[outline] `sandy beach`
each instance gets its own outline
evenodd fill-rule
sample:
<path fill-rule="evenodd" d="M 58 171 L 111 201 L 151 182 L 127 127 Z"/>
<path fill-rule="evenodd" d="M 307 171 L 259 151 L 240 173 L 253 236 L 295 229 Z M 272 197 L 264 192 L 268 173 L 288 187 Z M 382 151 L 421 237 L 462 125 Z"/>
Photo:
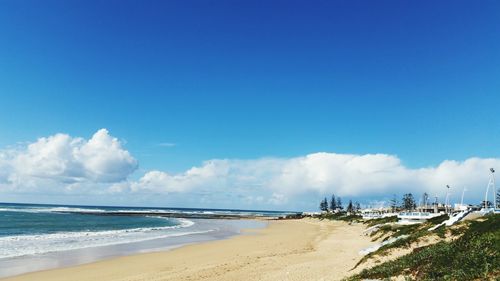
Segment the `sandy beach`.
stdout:
<path fill-rule="evenodd" d="M 266 229 L 248 230 L 246 235 L 241 235 L 228 239 L 184 246 L 175 250 L 126 256 L 78 266 L 31 273 L 4 279 L 12 281 L 71 280 L 108 280 L 119 281 L 146 280 L 150 281 L 161 280 L 339 280 L 353 273 L 350 270 L 361 257 L 357 252 L 373 244 L 368 237 L 362 235 L 363 225 L 349 225 L 345 222 L 307 219 L 297 220 L 272 221 Z"/>

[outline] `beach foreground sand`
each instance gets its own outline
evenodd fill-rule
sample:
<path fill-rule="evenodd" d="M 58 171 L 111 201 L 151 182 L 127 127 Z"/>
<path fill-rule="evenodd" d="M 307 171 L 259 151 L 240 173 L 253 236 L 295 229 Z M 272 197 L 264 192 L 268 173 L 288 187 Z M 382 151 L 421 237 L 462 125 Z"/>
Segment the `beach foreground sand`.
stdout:
<path fill-rule="evenodd" d="M 227 239 L 182 247 L 175 250 L 122 257 L 73 267 L 31 273 L 1 280 L 30 281 L 108 280 L 119 281 L 146 280 L 150 281 L 163 280 L 339 280 L 353 273 L 350 271 L 360 258 L 359 251 L 373 244 L 368 237 L 362 235 L 363 225 L 349 225 L 345 222 L 307 219 L 298 220 L 272 221 L 267 228 L 253 231 L 248 234 Z"/>

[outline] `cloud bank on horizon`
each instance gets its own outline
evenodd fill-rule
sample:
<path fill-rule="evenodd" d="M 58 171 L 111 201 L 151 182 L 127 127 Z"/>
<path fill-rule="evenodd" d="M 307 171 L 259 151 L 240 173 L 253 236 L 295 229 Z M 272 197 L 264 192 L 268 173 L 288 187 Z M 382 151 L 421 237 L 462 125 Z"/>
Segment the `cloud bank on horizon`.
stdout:
<path fill-rule="evenodd" d="M 266 158 L 242 160 L 236 159 L 212 159 L 178 174 L 171 174 L 165 171 L 154 170 L 146 172 L 133 181 L 130 176 L 138 169 L 138 162 L 116 137 L 111 136 L 106 129 L 100 129 L 88 140 L 63 134 L 40 138 L 34 142 L 16 147 L 0 150 L 0 192 L 14 194 L 35 193 L 99 194 L 109 196 L 117 194 L 132 196 L 139 194 L 143 196 L 160 194 L 180 196 L 198 195 L 201 203 L 217 204 L 217 197 L 231 194 L 240 201 L 263 206 L 267 204 L 282 205 L 294 200 L 299 200 L 306 194 L 318 196 L 333 194 L 345 197 L 367 198 L 371 196 L 390 196 L 394 193 L 412 192 L 418 195 L 423 192 L 442 195 L 447 184 L 460 189 L 454 195 L 461 193 L 462 187 L 467 186 L 468 194 L 474 194 L 474 201 L 482 198 L 488 180 L 487 174 L 490 167 L 500 167 L 500 159 L 492 158 L 470 158 L 463 161 L 445 160 L 436 166 L 413 169 L 405 166 L 397 156 L 385 154 L 343 154 L 320 152 L 292 158 Z"/>

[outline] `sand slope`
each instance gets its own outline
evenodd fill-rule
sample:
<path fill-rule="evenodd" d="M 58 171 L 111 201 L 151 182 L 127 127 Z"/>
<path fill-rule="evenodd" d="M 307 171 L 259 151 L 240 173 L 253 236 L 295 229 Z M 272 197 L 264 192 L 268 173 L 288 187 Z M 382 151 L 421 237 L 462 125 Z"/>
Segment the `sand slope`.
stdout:
<path fill-rule="evenodd" d="M 53 281 L 88 280 L 138 281 L 175 280 L 313 280 L 339 280 L 351 274 L 350 270 L 361 257 L 357 252 L 373 244 L 368 237 L 362 235 L 363 225 L 348 225 L 343 222 L 304 219 L 302 220 L 273 221 L 267 229 L 258 230 L 254 233 L 225 240 L 187 246 L 170 251 L 129 256 L 73 267 L 33 273 L 5 279 L 10 280 L 38 281 L 49 280 Z"/>

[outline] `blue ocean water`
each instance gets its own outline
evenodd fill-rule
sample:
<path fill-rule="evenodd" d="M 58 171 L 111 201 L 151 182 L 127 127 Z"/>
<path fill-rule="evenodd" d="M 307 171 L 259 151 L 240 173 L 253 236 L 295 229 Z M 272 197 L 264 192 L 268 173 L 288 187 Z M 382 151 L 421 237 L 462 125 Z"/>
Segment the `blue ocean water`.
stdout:
<path fill-rule="evenodd" d="M 5 206 L 0 207 L 0 237 L 5 236 L 22 235 L 45 234 L 64 232 L 80 232 L 114 230 L 174 226 L 178 224 L 175 220 L 171 220 L 157 217 L 138 217 L 116 216 L 104 216 L 88 215 L 77 213 L 71 213 L 72 208 L 68 208 L 54 207 L 56 208 L 17 206 L 15 207 Z M 64 213 L 69 210 L 70 213 Z"/>
<path fill-rule="evenodd" d="M 285 213 L 281 212 L 201 209 L 161 208 L 115 207 L 87 206 L 44 205 L 32 204 L 16 204 L 0 203 L 0 264 L 2 259 L 13 258 L 94 247 L 99 247 L 146 241 L 156 239 L 173 239 L 177 237 L 209 233 L 215 237 L 224 230 L 226 234 L 235 230 L 221 220 L 200 220 L 176 218 L 168 218 L 154 215 L 163 212 L 167 213 L 204 214 L 231 214 L 263 216 L 277 216 Z M 132 212 L 145 214 L 140 216 L 131 216 L 111 215 L 121 212 Z"/>

